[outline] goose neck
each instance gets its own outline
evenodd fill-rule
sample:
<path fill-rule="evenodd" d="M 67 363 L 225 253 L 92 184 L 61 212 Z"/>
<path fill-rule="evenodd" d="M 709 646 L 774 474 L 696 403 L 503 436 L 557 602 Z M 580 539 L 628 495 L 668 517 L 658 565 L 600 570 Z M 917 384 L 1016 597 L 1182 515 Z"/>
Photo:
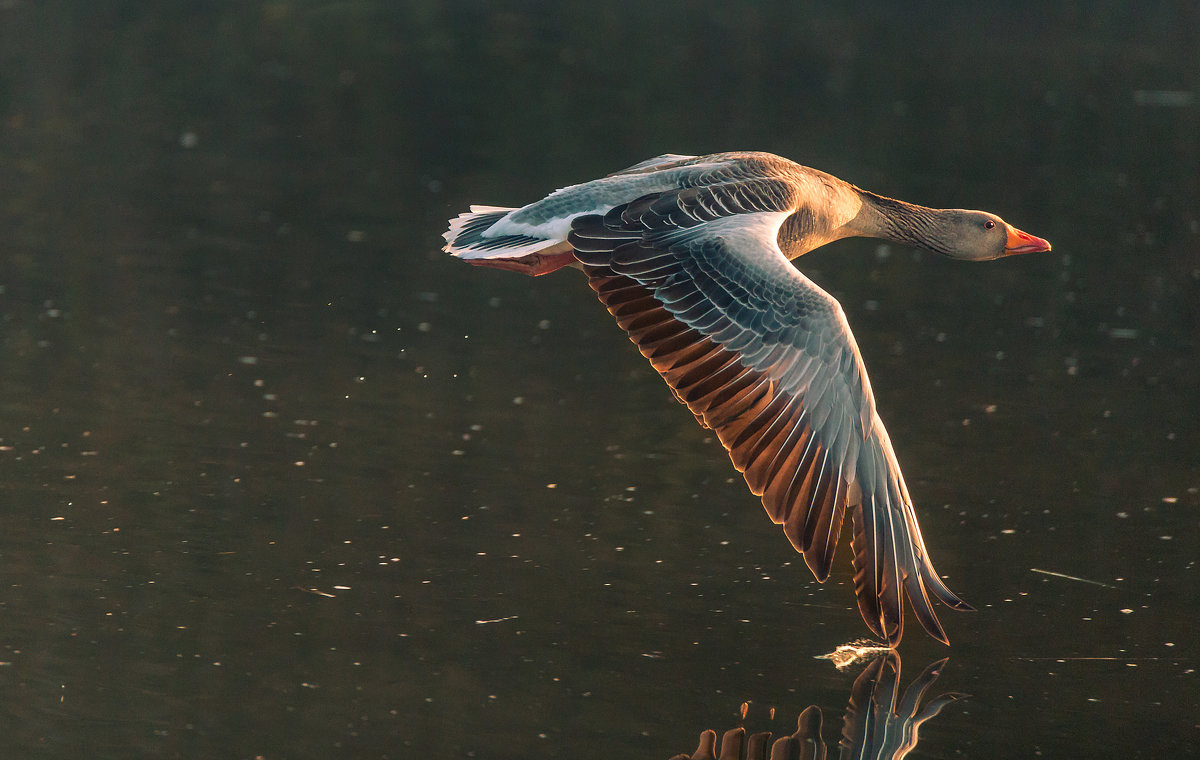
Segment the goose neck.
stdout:
<path fill-rule="evenodd" d="M 857 234 L 922 248 L 942 255 L 954 255 L 945 241 L 945 231 L 942 211 L 878 195 L 858 188 L 863 201 L 861 210 L 852 223 Z"/>

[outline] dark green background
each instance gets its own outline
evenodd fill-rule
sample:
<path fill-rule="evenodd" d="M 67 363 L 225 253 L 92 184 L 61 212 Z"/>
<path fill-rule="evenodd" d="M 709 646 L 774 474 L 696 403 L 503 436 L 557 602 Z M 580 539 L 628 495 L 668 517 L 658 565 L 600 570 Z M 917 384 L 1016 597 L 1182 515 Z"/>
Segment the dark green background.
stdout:
<path fill-rule="evenodd" d="M 842 301 L 863 352 L 938 568 L 979 613 L 945 613 L 949 651 L 911 629 L 901 648 L 908 677 L 949 652 L 940 687 L 973 694 L 925 726 L 915 757 L 1177 757 L 1200 751 L 1197 723 L 1200 505 L 1197 332 L 1200 319 L 1200 7 L 1193 2 L 811 3 L 132 2 L 0 0 L 0 699 L 0 747 L 11 757 L 663 758 L 692 748 L 700 729 L 732 727 L 749 700 L 748 727 L 789 732 L 800 709 L 819 703 L 833 743 L 854 676 L 812 658 L 862 634 L 844 546 L 832 580 L 819 587 L 711 440 L 635 352 L 574 271 L 535 280 L 467 267 L 439 252 L 446 220 L 473 204 L 517 205 L 663 152 L 771 150 L 875 191 L 926 205 L 987 209 L 1054 243 L 1054 253 L 970 266 L 871 241 L 843 241 L 797 262 Z"/>

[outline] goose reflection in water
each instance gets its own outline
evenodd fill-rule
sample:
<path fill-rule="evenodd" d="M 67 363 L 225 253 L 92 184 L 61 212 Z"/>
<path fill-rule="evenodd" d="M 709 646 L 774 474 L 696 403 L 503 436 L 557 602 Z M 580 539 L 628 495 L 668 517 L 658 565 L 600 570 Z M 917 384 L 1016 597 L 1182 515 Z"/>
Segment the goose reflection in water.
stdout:
<path fill-rule="evenodd" d="M 928 691 L 941 674 L 949 658 L 932 663 L 908 687 L 900 697 L 900 656 L 893 650 L 872 662 L 855 680 L 844 718 L 840 745 L 842 758 L 870 758 L 874 760 L 901 760 L 917 747 L 920 726 L 940 713 L 945 706 L 968 695 L 949 691 L 922 703 Z M 799 714 L 796 733 L 773 740 L 771 732 L 760 732 L 747 735 L 744 728 L 735 728 L 723 734 L 718 755 L 716 733 L 710 729 L 701 733 L 698 747 L 691 755 L 677 754 L 670 760 L 823 760 L 827 755 L 827 746 L 822 736 L 823 715 L 820 708 L 814 704 Z"/>

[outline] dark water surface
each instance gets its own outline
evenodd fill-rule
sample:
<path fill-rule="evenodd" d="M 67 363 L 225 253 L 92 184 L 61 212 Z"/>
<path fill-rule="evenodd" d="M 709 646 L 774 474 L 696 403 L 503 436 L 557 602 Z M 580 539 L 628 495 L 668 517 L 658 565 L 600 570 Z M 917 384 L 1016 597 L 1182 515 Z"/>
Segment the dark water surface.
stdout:
<path fill-rule="evenodd" d="M 699 731 L 740 725 L 789 735 L 809 704 L 824 711 L 823 740 L 835 745 L 861 664 L 840 672 L 816 656 L 866 633 L 854 604 L 847 545 L 828 584 L 818 586 L 713 440 L 670 394 L 572 270 L 537 279 L 465 267 L 439 253 L 445 221 L 472 203 L 515 205 L 663 152 L 770 149 L 882 193 L 929 205 L 985 208 L 1054 243 L 1054 254 L 973 265 L 847 240 L 798 262 L 841 300 L 854 327 L 939 569 L 979 613 L 942 615 L 953 644 L 948 650 L 909 626 L 899 685 L 949 655 L 929 693 L 969 692 L 922 726 L 914 757 L 1179 757 L 1200 754 L 1200 568 L 1200 355 L 1200 16 L 1194 3 L 1005 3 L 985 12 L 941 2 L 904 14 L 885 3 L 725 3 L 702 14 L 669 4 L 356 2 L 139 3 L 8 0 L 0 4 L 0 753 L 6 757 L 665 758 L 694 749 Z"/>

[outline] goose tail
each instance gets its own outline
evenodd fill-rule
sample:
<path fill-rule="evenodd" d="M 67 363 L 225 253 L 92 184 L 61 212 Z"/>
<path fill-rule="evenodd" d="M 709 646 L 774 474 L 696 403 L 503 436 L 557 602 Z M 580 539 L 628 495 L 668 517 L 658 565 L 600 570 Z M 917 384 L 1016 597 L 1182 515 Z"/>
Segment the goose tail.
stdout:
<path fill-rule="evenodd" d="M 473 265 L 514 271 L 533 276 L 545 274 L 576 262 L 572 248 L 565 240 L 537 236 L 532 234 L 504 234 L 493 229 L 516 209 L 490 206 L 472 205 L 468 211 L 449 221 L 449 229 L 442 235 L 445 240 L 444 251 Z"/>

